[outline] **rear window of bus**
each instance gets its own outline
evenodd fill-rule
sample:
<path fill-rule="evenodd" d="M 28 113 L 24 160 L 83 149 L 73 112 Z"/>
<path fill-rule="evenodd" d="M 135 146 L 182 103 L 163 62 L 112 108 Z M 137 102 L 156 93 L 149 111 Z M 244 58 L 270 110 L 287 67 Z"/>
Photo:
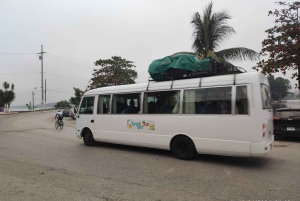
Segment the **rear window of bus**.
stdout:
<path fill-rule="evenodd" d="M 261 90 L 262 104 L 262 108 L 265 109 L 272 109 L 271 101 L 271 97 L 270 90 L 269 86 L 265 85 L 266 84 L 261 84 Z"/>

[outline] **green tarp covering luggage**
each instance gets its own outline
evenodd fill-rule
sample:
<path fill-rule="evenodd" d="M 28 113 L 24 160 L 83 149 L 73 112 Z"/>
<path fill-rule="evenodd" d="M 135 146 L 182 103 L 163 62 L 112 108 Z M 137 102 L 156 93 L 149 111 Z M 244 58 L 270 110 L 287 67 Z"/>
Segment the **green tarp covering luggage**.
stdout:
<path fill-rule="evenodd" d="M 150 75 L 153 80 L 164 80 L 166 79 L 166 75 L 171 74 L 172 74 L 172 71 L 182 75 L 181 78 L 184 74 L 191 73 L 195 73 L 200 72 L 211 71 L 212 67 L 212 62 L 211 64 L 212 59 L 211 57 L 207 57 L 207 58 L 201 60 L 197 59 L 195 55 L 189 54 L 178 54 L 174 56 L 167 56 L 161 59 L 154 60 L 150 65 L 148 71 Z"/>

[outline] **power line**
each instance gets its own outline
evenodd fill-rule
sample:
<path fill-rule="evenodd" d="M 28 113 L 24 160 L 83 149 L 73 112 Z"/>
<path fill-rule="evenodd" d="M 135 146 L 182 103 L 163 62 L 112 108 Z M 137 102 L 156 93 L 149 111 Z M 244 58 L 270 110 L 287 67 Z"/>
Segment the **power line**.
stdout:
<path fill-rule="evenodd" d="M 90 80 L 83 79 L 72 77 L 60 75 L 51 73 L 43 72 L 46 74 L 48 74 L 58 76 L 69 78 L 80 80 L 88 81 Z"/>
<path fill-rule="evenodd" d="M 57 55 L 48 53 L 49 56 L 54 57 L 57 59 L 59 59 L 64 62 L 71 63 L 74 67 L 74 65 L 78 67 L 84 68 L 92 70 L 96 69 L 92 67 L 88 67 L 73 61 L 66 59 L 62 57 L 58 56 Z"/>
<path fill-rule="evenodd" d="M 28 94 L 32 94 L 31 90 L 30 92 L 26 92 L 16 93 L 18 92 L 15 93 L 17 97 L 19 97 L 26 96 Z M 35 91 L 35 93 L 40 93 L 40 91 Z M 21 93 L 21 96 L 20 95 Z"/>
<path fill-rule="evenodd" d="M 18 94 L 31 93 L 31 91 L 27 92 L 21 92 L 19 93 L 20 92 L 16 92 L 14 93 Z"/>
<path fill-rule="evenodd" d="M 1 46 L 14 47 L 35 47 L 40 45 L 23 45 L 21 46 L 17 45 L 0 45 Z"/>
<path fill-rule="evenodd" d="M 16 95 L 17 98 L 30 95 L 32 94 L 30 93 L 26 94 L 24 94 L 20 96 L 18 95 Z"/>
<path fill-rule="evenodd" d="M 52 73 L 43 72 L 46 74 L 58 76 L 63 77 L 74 79 L 79 80 L 90 81 L 86 79 L 84 79 L 73 77 L 65 76 Z M 33 72 L 31 73 L 16 73 L 4 74 L 0 74 L 1 75 L 16 75 L 31 74 L 36 74 L 41 72 Z"/>
<path fill-rule="evenodd" d="M 11 75 L 24 74 L 32 74 L 41 73 L 39 72 L 34 72 L 30 73 L 18 73 L 4 74 L 0 74 L 1 75 Z"/>
<path fill-rule="evenodd" d="M 48 48 L 60 53 L 63 54 L 68 55 L 66 56 L 72 57 L 78 60 L 88 63 L 91 63 L 86 61 L 85 61 L 81 59 L 78 59 L 78 58 L 67 54 L 53 49 L 48 47 Z"/>
<path fill-rule="evenodd" d="M 33 54 L 38 54 L 36 53 L 10 53 L 4 52 L 0 52 L 0 54 L 13 55 L 20 55 Z"/>
<path fill-rule="evenodd" d="M 63 94 L 68 93 L 73 93 L 75 92 L 65 91 L 59 91 L 55 90 L 47 89 L 47 91 L 61 93 L 65 93 Z"/>

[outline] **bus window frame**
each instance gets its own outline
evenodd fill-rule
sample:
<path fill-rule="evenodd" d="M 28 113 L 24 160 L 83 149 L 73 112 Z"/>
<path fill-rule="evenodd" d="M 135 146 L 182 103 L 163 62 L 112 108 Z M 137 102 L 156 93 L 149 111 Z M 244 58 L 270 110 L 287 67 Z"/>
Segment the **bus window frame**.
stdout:
<path fill-rule="evenodd" d="M 247 101 L 248 105 L 247 106 L 248 114 L 235 114 L 234 112 L 234 116 L 252 116 L 250 115 L 251 109 L 250 105 L 252 98 L 250 98 L 250 97 L 252 90 L 250 93 L 250 86 L 252 85 L 248 84 L 237 84 L 239 85 L 234 85 L 235 87 L 235 93 L 234 97 L 235 95 L 234 106 L 234 110 L 236 107 L 236 88 L 239 86 L 246 86 L 247 88 Z"/>
<path fill-rule="evenodd" d="M 96 111 L 96 115 L 107 115 L 111 114 L 111 109 L 112 109 L 111 105 L 112 101 L 111 98 L 112 100 L 112 94 L 98 94 L 97 96 L 96 94 L 97 100 L 97 107 L 95 113 Z M 100 96 L 110 96 L 109 106 L 108 110 L 109 108 L 109 112 L 107 113 L 98 113 L 98 105 L 99 107 L 98 103 L 100 98 Z"/>
<path fill-rule="evenodd" d="M 182 98 L 181 105 L 182 103 L 181 110 L 181 115 L 190 116 L 220 116 L 218 115 L 227 116 L 234 116 L 235 108 L 234 110 L 235 104 L 233 100 L 233 93 L 235 97 L 235 90 L 236 90 L 234 86 L 237 86 L 235 85 L 221 85 L 223 86 L 218 85 L 216 86 L 200 87 L 195 87 L 182 89 Z M 184 114 L 182 113 L 183 109 L 183 100 L 184 92 L 185 90 L 189 90 L 206 89 L 217 88 L 221 88 L 224 87 L 231 87 L 231 114 Z"/>
<path fill-rule="evenodd" d="M 80 105 L 78 109 L 78 115 L 95 115 L 96 112 L 97 114 L 97 108 L 96 109 L 95 105 L 97 106 L 98 104 L 97 105 L 98 101 L 98 96 L 96 95 L 90 95 L 86 96 L 83 96 L 81 100 Z M 94 112 L 92 114 L 80 113 L 80 112 L 84 98 L 90 98 L 92 97 L 94 98 L 93 109 L 92 111 Z"/>
<path fill-rule="evenodd" d="M 139 114 L 149 115 L 181 115 L 182 113 L 182 102 L 183 98 L 181 101 L 183 90 L 184 89 L 172 89 L 168 90 L 150 90 L 141 92 L 143 93 L 142 99 L 143 103 L 141 106 L 142 107 L 141 109 L 141 113 Z M 145 114 L 143 110 L 144 109 L 143 105 L 144 107 L 144 93 L 148 93 L 163 92 L 168 92 L 170 91 L 179 91 L 179 97 L 180 95 L 179 99 L 180 103 L 179 108 L 180 106 L 179 111 L 177 114 L 173 113 L 175 114 Z"/>
<path fill-rule="evenodd" d="M 272 104 L 271 100 L 272 102 L 271 91 L 270 86 L 267 85 L 263 83 L 260 83 L 260 88 L 261 96 L 260 100 L 261 98 L 261 105 L 262 103 L 261 107 L 262 105 L 262 110 L 268 110 L 272 109 Z M 264 104 L 263 101 L 264 103 L 262 92 L 263 94 L 262 88 L 263 86 L 267 86 L 269 91 L 270 99 L 270 107 L 266 108 L 265 109 Z"/>
<path fill-rule="evenodd" d="M 140 107 L 140 112 L 138 113 L 114 113 L 112 112 L 113 110 L 112 111 L 113 107 L 113 100 L 114 96 L 128 94 L 140 94 L 140 105 L 141 103 L 142 105 L 142 93 L 144 92 L 128 92 L 130 93 L 123 92 L 125 93 L 121 92 L 123 93 L 113 93 L 111 94 L 110 105 L 111 109 L 110 107 L 111 111 L 110 109 L 111 112 L 108 114 L 115 115 L 140 115 L 141 113 L 141 105 L 140 106 L 139 109 Z"/>
<path fill-rule="evenodd" d="M 252 87 L 248 84 L 239 84 L 237 85 L 227 85 L 219 86 L 221 85 L 216 86 L 202 87 L 196 87 L 180 89 L 162 90 L 155 90 L 138 92 L 122 93 L 101 94 L 94 96 L 84 96 L 87 97 L 94 97 L 96 102 L 96 98 L 97 100 L 97 107 L 95 111 L 96 115 L 127 115 L 125 114 L 119 113 L 112 113 L 113 105 L 113 100 L 114 96 L 120 95 L 133 94 L 140 94 L 140 113 L 127 114 L 128 115 L 182 115 L 193 115 L 200 116 L 198 115 L 205 116 L 209 115 L 220 116 L 218 115 L 227 116 L 250 116 L 251 110 L 250 108 L 255 106 L 250 102 L 254 100 L 250 97 L 252 93 Z M 217 88 L 221 88 L 223 87 L 231 87 L 231 114 L 183 114 L 183 106 L 184 92 L 187 90 L 208 89 Z M 180 103 L 179 107 L 179 113 L 175 114 L 145 114 L 144 111 L 144 101 L 145 93 L 165 92 L 169 92 L 171 91 L 179 91 L 180 98 L 179 99 Z M 246 86 L 247 88 L 248 110 L 248 114 L 235 114 L 236 100 L 236 87 L 238 87 L 239 86 Z M 110 104 L 109 108 L 110 112 L 109 113 L 101 114 L 97 114 L 98 106 L 99 96 L 110 96 Z M 251 104 L 252 106 L 249 105 Z"/>

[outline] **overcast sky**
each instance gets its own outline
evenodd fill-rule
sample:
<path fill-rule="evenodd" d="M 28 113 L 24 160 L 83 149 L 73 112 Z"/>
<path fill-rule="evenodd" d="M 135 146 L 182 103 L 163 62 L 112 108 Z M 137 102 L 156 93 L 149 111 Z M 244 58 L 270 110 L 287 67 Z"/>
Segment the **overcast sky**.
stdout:
<path fill-rule="evenodd" d="M 15 84 L 16 98 L 12 106 L 23 105 L 32 101 L 32 92 L 36 86 L 35 93 L 35 104 L 41 103 L 41 61 L 36 53 L 40 52 L 42 43 L 45 52 L 44 57 L 44 77 L 47 81 L 47 102 L 56 102 L 62 100 L 68 100 L 74 94 L 73 87 L 85 90 L 92 75 L 95 61 L 99 59 L 107 59 L 113 56 L 118 56 L 135 62 L 138 78 L 137 83 L 146 82 L 149 76 L 148 71 L 149 64 L 154 60 L 182 51 L 192 51 L 192 27 L 190 22 L 194 13 L 199 11 L 200 15 L 210 0 L 172 0 L 167 1 L 161 0 L 112 0 L 108 1 L 94 0 L 53 0 L 49 1 L 33 0 L 0 0 L 0 80 L 1 88 L 4 81 Z M 274 0 L 214 0 L 213 11 L 227 10 L 233 18 L 227 23 L 234 28 L 236 32 L 220 49 L 236 47 L 246 47 L 259 52 L 261 48 L 261 41 L 267 37 L 265 30 L 273 26 L 274 18 L 268 15 L 268 11 L 279 7 Z M 236 65 L 251 71 L 256 62 L 247 61 L 245 62 L 232 62 Z M 275 76 L 282 76 L 286 79 L 290 79 L 291 73 L 285 75 L 279 73 Z M 293 88 L 296 82 L 291 80 Z"/>

